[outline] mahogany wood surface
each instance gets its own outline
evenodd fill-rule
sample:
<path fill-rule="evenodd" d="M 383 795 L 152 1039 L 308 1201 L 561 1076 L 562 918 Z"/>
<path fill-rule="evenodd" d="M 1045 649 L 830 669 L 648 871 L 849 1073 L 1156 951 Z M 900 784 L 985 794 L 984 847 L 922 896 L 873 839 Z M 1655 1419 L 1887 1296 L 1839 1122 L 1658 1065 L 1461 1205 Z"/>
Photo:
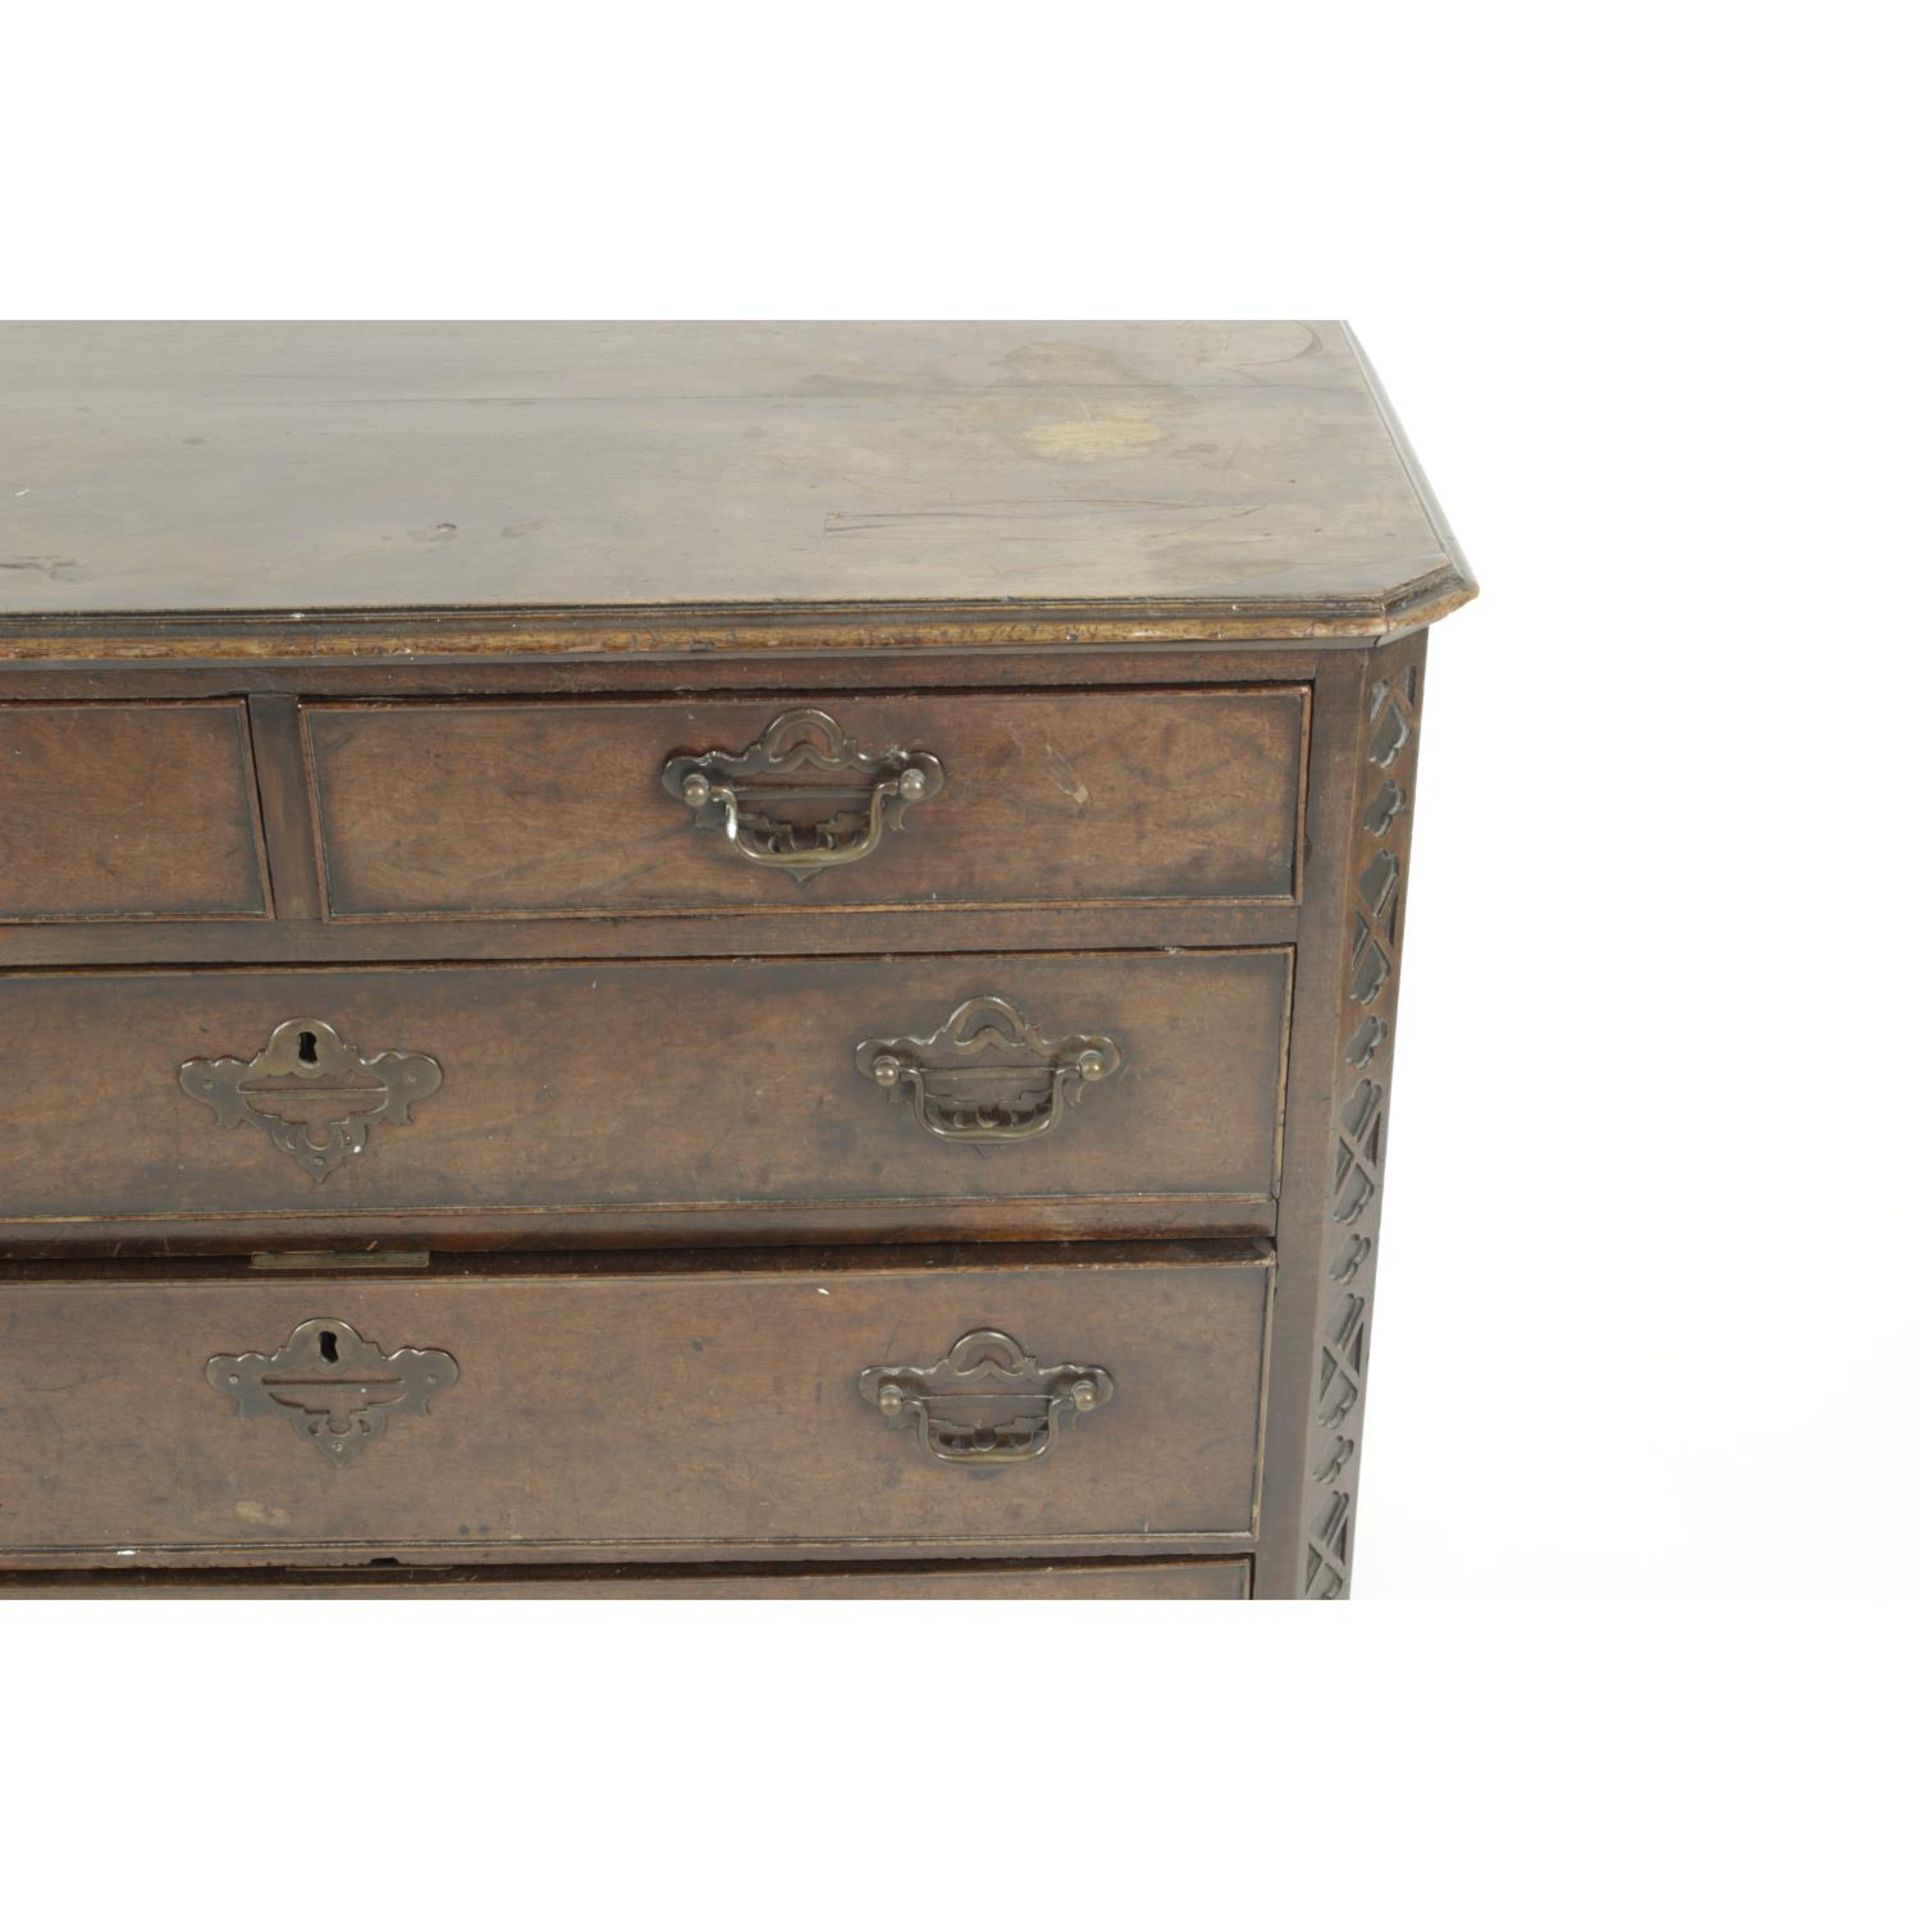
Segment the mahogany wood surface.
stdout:
<path fill-rule="evenodd" d="M 201 919 L 263 916 L 270 911 L 246 712 L 242 702 L 26 705 L 5 702 L 0 684 L 0 922 L 165 917 Z"/>

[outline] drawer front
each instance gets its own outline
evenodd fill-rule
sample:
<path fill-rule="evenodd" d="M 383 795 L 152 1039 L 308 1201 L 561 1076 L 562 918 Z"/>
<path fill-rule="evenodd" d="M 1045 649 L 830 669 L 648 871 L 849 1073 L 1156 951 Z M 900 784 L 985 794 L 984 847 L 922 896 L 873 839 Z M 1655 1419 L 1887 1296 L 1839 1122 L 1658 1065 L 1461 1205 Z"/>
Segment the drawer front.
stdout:
<path fill-rule="evenodd" d="M 824 699 L 809 719 L 803 703 L 758 701 L 312 705 L 305 716 L 333 917 L 529 916 L 738 907 L 1050 903 L 1241 898 L 1285 902 L 1294 894 L 1302 813 L 1306 691 L 1291 688 L 1122 693 L 1086 692 Z"/>
<path fill-rule="evenodd" d="M 246 713 L 242 702 L 230 701 L 188 705 L 0 705 L 0 922 L 159 918 L 259 918 L 270 912 Z"/>
<path fill-rule="evenodd" d="M 889 1203 L 1098 1195 L 1140 1206 L 1159 1196 L 1271 1194 L 1291 952 L 1281 949 L 1186 954 L 1001 956 L 20 975 L 0 977 L 0 1046 L 16 1095 L 0 1105 L 0 1220 L 226 1219 L 287 1222 L 360 1214 L 413 1216 L 412 1236 L 432 1242 L 451 1216 L 682 1207 L 865 1206 L 883 1234 Z"/>
<path fill-rule="evenodd" d="M 0 1575 L 0 1599 L 395 1599 L 786 1600 L 1236 1600 L 1250 1597 L 1249 1560 L 1195 1558 L 1191 1560 L 1037 1564 L 1022 1566 L 904 1565 L 896 1570 L 763 1574 L 739 1571 L 625 1573 L 577 1570 L 541 1575 L 462 1571 L 356 1572 L 297 1576 L 147 1575 L 136 1573 Z"/>
<path fill-rule="evenodd" d="M 1256 1435 L 1272 1269 L 1251 1255 L 1239 1261 L 844 1269 L 603 1276 L 0 1281 L 0 1553 L 244 1550 L 502 1551 L 606 1545 L 1007 1542 L 1249 1534 L 1256 1506 Z"/>

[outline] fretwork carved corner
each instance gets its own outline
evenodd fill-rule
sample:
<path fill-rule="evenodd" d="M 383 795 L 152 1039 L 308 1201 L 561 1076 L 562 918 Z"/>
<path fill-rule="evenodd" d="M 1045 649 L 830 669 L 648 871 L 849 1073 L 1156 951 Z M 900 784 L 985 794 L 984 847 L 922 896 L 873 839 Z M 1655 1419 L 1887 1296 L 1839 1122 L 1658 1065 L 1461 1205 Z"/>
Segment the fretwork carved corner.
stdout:
<path fill-rule="evenodd" d="M 1306 1598 L 1343 1598 L 1351 1582 L 1354 1518 L 1378 1239 L 1425 646 L 1423 634 L 1372 655 L 1363 689 L 1360 742 L 1345 879 L 1347 903 L 1332 1164 L 1320 1266 L 1313 1411 L 1308 1448 L 1301 1592 Z"/>

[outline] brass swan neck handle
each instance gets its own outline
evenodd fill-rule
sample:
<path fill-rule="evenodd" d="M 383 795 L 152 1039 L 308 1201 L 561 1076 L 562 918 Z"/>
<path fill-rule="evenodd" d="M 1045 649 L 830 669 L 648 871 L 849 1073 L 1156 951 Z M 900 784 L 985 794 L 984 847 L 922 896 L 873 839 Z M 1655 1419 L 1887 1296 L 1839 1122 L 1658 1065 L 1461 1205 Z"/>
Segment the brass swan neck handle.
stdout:
<path fill-rule="evenodd" d="M 738 751 L 713 749 L 671 757 L 661 770 L 663 787 L 691 810 L 696 830 L 719 833 L 748 862 L 786 872 L 803 886 L 823 871 L 863 860 L 876 851 L 888 830 L 904 828 L 908 809 L 935 796 L 945 784 L 945 770 L 933 754 L 897 746 L 862 751 L 833 717 L 818 709 L 798 709 L 778 715 L 752 745 Z"/>

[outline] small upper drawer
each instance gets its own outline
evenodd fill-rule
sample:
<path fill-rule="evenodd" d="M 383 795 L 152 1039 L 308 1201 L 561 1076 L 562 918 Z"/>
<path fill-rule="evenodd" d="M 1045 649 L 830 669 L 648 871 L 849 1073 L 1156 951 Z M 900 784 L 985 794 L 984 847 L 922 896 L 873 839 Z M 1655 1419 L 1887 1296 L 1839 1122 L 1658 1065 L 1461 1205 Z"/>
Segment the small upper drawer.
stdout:
<path fill-rule="evenodd" d="M 0 921 L 162 918 L 258 918 L 269 912 L 246 712 L 238 700 L 192 704 L 0 704 Z"/>
<path fill-rule="evenodd" d="M 847 698 L 432 704 L 313 704 L 305 710 L 331 913 L 336 918 L 460 915 L 533 916 L 705 908 L 1249 899 L 1286 902 L 1295 892 L 1302 812 L 1306 690 L 1240 688 L 1196 691 L 1103 691 Z"/>

